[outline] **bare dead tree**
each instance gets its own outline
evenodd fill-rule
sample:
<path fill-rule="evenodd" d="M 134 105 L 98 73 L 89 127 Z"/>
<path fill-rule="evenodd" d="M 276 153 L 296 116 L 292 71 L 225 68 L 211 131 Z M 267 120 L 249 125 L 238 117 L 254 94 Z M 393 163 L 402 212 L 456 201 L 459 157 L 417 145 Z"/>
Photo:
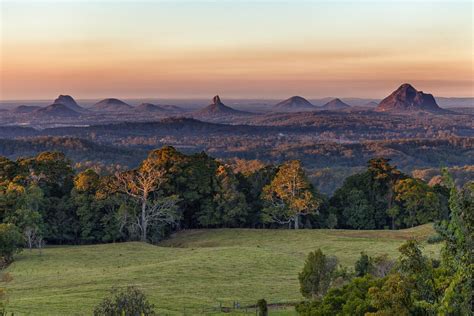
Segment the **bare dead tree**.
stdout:
<path fill-rule="evenodd" d="M 155 167 L 150 160 L 145 160 L 138 169 L 125 172 L 117 172 L 115 176 L 117 180 L 117 187 L 118 191 L 138 201 L 140 206 L 140 213 L 131 221 L 139 230 L 141 234 L 141 241 L 147 242 L 147 232 L 151 223 L 166 223 L 170 224 L 176 222 L 179 218 L 177 210 L 177 204 L 178 200 L 176 196 L 160 197 L 159 192 L 164 180 L 165 170 Z"/>

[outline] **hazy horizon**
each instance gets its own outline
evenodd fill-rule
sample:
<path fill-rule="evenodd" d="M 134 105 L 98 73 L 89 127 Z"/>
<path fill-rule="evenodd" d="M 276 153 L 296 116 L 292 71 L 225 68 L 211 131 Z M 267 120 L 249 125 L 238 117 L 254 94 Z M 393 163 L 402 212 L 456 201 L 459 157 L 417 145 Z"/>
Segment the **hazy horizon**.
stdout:
<path fill-rule="evenodd" d="M 293 95 L 300 95 L 309 99 L 333 97 L 383 98 L 406 81 L 419 90 L 443 97 L 474 97 L 473 60 L 472 56 L 473 34 L 472 1 L 397 1 L 377 2 L 363 1 L 341 2 L 304 1 L 294 2 L 171 2 L 165 1 L 121 2 L 99 1 L 1 1 L 0 44 L 0 99 L 5 101 L 50 99 L 60 94 L 69 94 L 79 99 L 95 99 L 109 96 L 120 98 L 209 98 L 216 94 L 230 98 L 252 99 L 259 98 L 283 99 Z"/>

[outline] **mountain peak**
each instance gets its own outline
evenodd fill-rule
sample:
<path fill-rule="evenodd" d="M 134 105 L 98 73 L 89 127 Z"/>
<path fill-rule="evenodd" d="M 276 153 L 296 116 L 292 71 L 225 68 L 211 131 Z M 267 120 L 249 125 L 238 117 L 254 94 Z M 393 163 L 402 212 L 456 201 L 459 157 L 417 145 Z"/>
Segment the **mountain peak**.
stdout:
<path fill-rule="evenodd" d="M 287 111 L 296 111 L 313 110 L 315 109 L 313 105 L 307 100 L 304 98 L 300 96 L 293 96 L 281 102 L 280 102 L 273 107 L 277 108 L 278 110 Z"/>
<path fill-rule="evenodd" d="M 223 103 L 218 95 L 217 95 L 212 98 L 212 103 L 204 108 L 196 112 L 197 116 L 211 117 L 228 116 L 241 115 L 245 115 L 249 114 L 248 112 L 240 111 L 228 106 Z"/>
<path fill-rule="evenodd" d="M 212 100 L 213 102 L 213 104 L 222 104 L 221 100 L 220 99 L 219 95 L 215 95 L 217 96 L 214 96 Z"/>
<path fill-rule="evenodd" d="M 350 108 L 350 106 L 338 98 L 336 98 L 328 102 L 321 107 L 322 110 L 338 110 Z"/>
<path fill-rule="evenodd" d="M 76 111 L 81 111 L 84 109 L 83 108 L 79 106 L 75 100 L 69 95 L 60 95 L 54 100 L 53 104 L 62 104 L 64 105 L 70 109 Z"/>
<path fill-rule="evenodd" d="M 104 111 L 110 111 L 115 112 L 126 111 L 132 109 L 132 106 L 118 99 L 114 98 L 108 98 L 100 101 L 96 103 L 93 107 L 95 110 Z"/>
<path fill-rule="evenodd" d="M 432 94 L 426 94 L 422 91 L 418 91 L 410 84 L 404 83 L 387 97 L 380 102 L 375 111 L 384 112 L 414 112 L 418 111 L 435 112 L 443 111 L 437 104 Z"/>

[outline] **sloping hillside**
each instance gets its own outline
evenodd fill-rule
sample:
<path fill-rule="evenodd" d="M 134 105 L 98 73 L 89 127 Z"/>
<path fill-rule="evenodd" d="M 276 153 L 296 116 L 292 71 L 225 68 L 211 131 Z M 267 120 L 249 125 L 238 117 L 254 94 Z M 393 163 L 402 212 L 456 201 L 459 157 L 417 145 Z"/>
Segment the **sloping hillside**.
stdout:
<path fill-rule="evenodd" d="M 225 229 L 207 230 L 190 230 L 181 232 L 157 246 L 135 242 L 84 246 L 47 247 L 41 255 L 36 251 L 24 251 L 7 270 L 14 279 L 1 285 L 7 288 L 9 299 L 8 309 L 16 314 L 53 315 L 91 314 L 93 308 L 112 286 L 136 285 L 145 291 L 160 312 L 175 315 L 182 315 L 184 308 L 189 315 L 201 314 L 202 310 L 223 304 L 229 306 L 236 300 L 243 306 L 253 304 L 260 298 L 264 298 L 271 303 L 294 302 L 301 300 L 297 275 L 302 268 L 307 253 L 320 247 L 327 254 L 336 255 L 344 266 L 352 267 L 362 250 L 371 255 L 386 253 L 395 258 L 398 254 L 397 249 L 407 238 L 416 237 L 423 240 L 434 232 L 430 224 L 411 229 L 396 231 L 303 230 L 298 231 L 282 230 Z M 435 256 L 439 253 L 439 245 L 427 245 L 424 250 L 428 255 Z"/>

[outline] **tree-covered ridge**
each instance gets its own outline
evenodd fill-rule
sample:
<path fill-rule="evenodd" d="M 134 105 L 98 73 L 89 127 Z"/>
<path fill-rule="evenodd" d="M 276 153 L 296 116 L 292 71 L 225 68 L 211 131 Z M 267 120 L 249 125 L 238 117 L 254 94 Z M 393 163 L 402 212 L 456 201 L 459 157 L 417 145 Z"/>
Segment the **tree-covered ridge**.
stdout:
<path fill-rule="evenodd" d="M 368 141 L 357 143 L 341 140 L 323 141 L 317 138 L 319 134 L 314 135 L 306 133 L 298 134 L 279 134 L 272 132 L 265 136 L 241 133 L 237 127 L 233 134 L 220 133 L 205 135 L 189 132 L 183 135 L 167 134 L 169 135 L 143 134 L 133 135 L 133 131 L 127 136 L 120 134 L 105 134 L 103 138 L 95 134 L 80 136 L 85 138 L 43 136 L 43 137 L 8 139 L 0 139 L 0 154 L 11 159 L 39 154 L 44 151 L 61 151 L 75 162 L 85 166 L 94 164 L 126 166 L 130 168 L 135 167 L 144 159 L 150 150 L 170 145 L 188 154 L 204 151 L 217 159 L 226 160 L 242 159 L 251 160 L 257 159 L 266 163 L 282 163 L 288 160 L 300 160 L 307 169 L 331 168 L 359 168 L 364 166 L 368 160 L 374 157 L 383 157 L 391 159 L 395 164 L 407 173 L 420 168 L 434 168 L 473 165 L 474 138 L 412 139 Z"/>
<path fill-rule="evenodd" d="M 135 169 L 120 170 L 108 175 L 100 175 L 91 169 L 77 173 L 64 154 L 56 152 L 44 152 L 34 157 L 12 160 L 2 157 L 0 163 L 0 221 L 4 223 L 16 225 L 26 238 L 29 247 L 40 247 L 45 243 L 93 243 L 134 240 L 157 241 L 174 231 L 186 228 L 249 227 L 256 228 L 312 228 L 395 229 L 417 225 L 448 217 L 448 190 L 440 185 L 429 186 L 421 180 L 409 177 L 391 165 L 387 159 L 379 158 L 370 160 L 366 171 L 347 178 L 331 198 L 320 194 L 309 181 L 305 171 L 299 161 L 288 161 L 278 166 L 255 164 L 252 168 L 242 169 L 238 172 L 204 153 L 186 155 L 169 146 L 150 152 L 147 158 Z"/>

